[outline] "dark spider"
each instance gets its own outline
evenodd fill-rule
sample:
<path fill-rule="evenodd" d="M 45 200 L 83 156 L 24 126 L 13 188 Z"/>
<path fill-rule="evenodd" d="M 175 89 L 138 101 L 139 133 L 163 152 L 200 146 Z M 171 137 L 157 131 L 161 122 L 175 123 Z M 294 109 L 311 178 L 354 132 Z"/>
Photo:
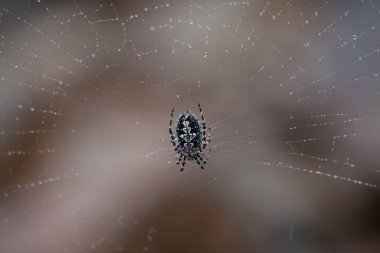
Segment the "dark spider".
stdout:
<path fill-rule="evenodd" d="M 184 171 L 184 166 L 187 160 L 196 160 L 203 170 L 208 160 L 208 153 L 206 156 L 205 152 L 206 146 L 210 143 L 211 139 L 211 128 L 208 128 L 208 134 L 206 137 L 206 125 L 205 121 L 200 104 L 198 106 L 202 121 L 198 120 L 196 116 L 190 111 L 185 111 L 181 113 L 176 123 L 175 134 L 172 130 L 172 125 L 174 110 L 174 108 L 172 109 L 169 127 L 169 131 L 171 138 L 171 142 L 174 148 L 177 153 L 176 164 L 181 166 L 181 171 Z"/>

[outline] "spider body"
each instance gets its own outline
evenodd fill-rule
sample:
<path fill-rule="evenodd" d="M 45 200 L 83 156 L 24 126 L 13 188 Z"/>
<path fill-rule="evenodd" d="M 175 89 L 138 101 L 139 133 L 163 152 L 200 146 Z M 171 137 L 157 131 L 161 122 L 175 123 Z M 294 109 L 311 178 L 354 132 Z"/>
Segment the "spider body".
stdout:
<path fill-rule="evenodd" d="M 169 133 L 171 137 L 171 142 L 177 154 L 176 164 L 181 166 L 181 171 L 183 171 L 185 164 L 187 160 L 196 160 L 203 170 L 208 160 L 208 155 L 204 152 L 208 143 L 211 141 L 211 137 L 210 128 L 208 130 L 208 136 L 206 136 L 206 125 L 202 111 L 200 105 L 198 104 L 202 120 L 201 121 L 190 111 L 185 111 L 181 113 L 176 123 L 175 130 L 173 134 L 172 125 L 174 111 L 174 107 L 172 110 L 170 122 L 169 127 Z"/>
<path fill-rule="evenodd" d="M 183 152 L 189 154 L 188 159 L 192 160 L 197 153 L 201 151 L 202 134 L 200 125 L 197 118 L 189 111 L 185 111 L 180 117 L 177 122 L 176 129 L 176 135 L 178 138 L 178 142 L 181 147 Z"/>

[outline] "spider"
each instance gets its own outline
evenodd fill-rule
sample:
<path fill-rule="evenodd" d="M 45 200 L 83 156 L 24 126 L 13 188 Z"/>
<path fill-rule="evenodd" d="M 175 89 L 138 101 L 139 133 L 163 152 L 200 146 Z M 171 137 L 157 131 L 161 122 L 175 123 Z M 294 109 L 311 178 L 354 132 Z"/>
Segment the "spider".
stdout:
<path fill-rule="evenodd" d="M 187 110 L 181 113 L 176 123 L 175 132 L 173 134 L 172 125 L 174 111 L 174 107 L 171 112 L 171 116 L 169 126 L 169 133 L 171 137 L 171 142 L 174 148 L 177 153 L 176 157 L 176 164 L 180 166 L 180 170 L 183 171 L 185 164 L 187 160 L 195 160 L 203 170 L 208 160 L 208 154 L 206 155 L 205 151 L 207 144 L 209 144 L 211 140 L 211 128 L 208 128 L 208 134 L 206 137 L 206 125 L 205 121 L 200 104 L 198 102 L 198 106 L 200 113 L 202 121 L 198 120 L 196 116 L 192 112 Z"/>

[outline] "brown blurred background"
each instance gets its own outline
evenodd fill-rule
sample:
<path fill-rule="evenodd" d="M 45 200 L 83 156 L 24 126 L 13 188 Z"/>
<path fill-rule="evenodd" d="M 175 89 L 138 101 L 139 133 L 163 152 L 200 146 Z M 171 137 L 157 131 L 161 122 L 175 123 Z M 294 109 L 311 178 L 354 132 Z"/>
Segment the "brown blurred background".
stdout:
<path fill-rule="evenodd" d="M 380 250 L 379 213 L 380 88 L 379 83 L 380 44 L 379 21 L 380 5 L 375 1 L 239 1 L 235 2 L 209 1 L 27 1 L 1 1 L 0 10 L 0 252 L 376 252 Z M 212 129 L 211 153 L 207 168 L 202 171 L 194 161 L 187 163 L 183 174 L 175 164 L 175 153 L 170 144 L 168 129 L 171 109 L 175 107 L 176 118 L 185 108 L 197 112 L 198 101 L 202 106 L 207 123 Z"/>

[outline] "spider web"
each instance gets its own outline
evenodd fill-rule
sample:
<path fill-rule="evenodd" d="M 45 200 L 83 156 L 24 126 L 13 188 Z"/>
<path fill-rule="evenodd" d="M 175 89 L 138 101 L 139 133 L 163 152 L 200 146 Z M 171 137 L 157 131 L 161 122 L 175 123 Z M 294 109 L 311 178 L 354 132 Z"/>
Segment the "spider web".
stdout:
<path fill-rule="evenodd" d="M 0 248 L 2 252 L 159 252 L 190 250 L 196 252 L 235 252 L 322 251 L 378 249 L 379 206 L 380 94 L 379 78 L 380 50 L 379 24 L 380 6 L 376 1 L 131 1 L 68 1 L 3 1 L 0 5 L 0 220 Z M 168 130 L 171 109 L 175 107 L 175 116 L 188 109 L 198 115 L 199 101 L 212 135 L 210 159 L 204 171 L 194 162 L 188 162 L 183 173 L 178 172 Z"/>

